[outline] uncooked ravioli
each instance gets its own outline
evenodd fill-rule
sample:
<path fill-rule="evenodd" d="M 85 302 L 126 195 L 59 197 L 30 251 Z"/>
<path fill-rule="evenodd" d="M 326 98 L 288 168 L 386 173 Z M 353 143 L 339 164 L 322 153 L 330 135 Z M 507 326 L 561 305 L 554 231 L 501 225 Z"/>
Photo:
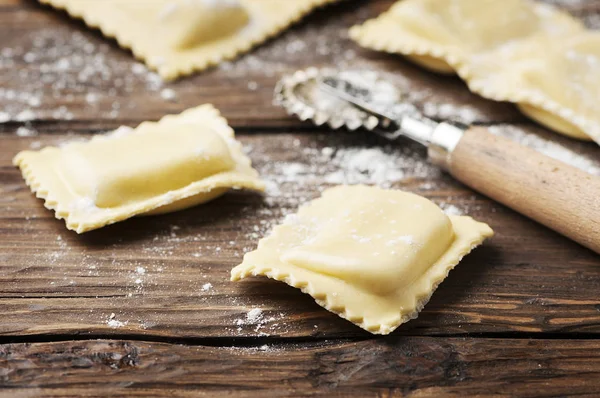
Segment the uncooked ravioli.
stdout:
<path fill-rule="evenodd" d="M 448 216 L 437 206 L 427 199 L 411 193 L 365 186 L 339 186 L 325 191 L 322 197 L 299 209 L 296 215 L 290 216 L 267 237 L 260 241 L 256 250 L 245 255 L 243 262 L 232 270 L 231 279 L 235 281 L 250 276 L 265 276 L 287 283 L 311 295 L 320 305 L 372 333 L 389 334 L 401 324 L 417 316 L 436 288 L 461 259 L 493 233 L 489 226 L 465 216 Z"/>
<path fill-rule="evenodd" d="M 596 75 L 600 64 L 600 33 L 586 30 L 580 21 L 552 6 L 527 0 L 403 0 L 394 4 L 390 10 L 377 18 L 351 29 L 350 36 L 362 46 L 380 51 L 402 54 L 423 67 L 440 73 L 456 73 L 465 80 L 472 91 L 490 99 L 515 103 L 525 115 L 558 132 L 579 139 L 600 141 L 600 115 L 594 110 L 600 98 L 599 80 Z"/>
<path fill-rule="evenodd" d="M 100 29 L 106 36 L 115 38 L 122 47 L 129 49 L 140 59 L 166 79 L 172 79 L 199 71 L 233 58 L 281 32 L 317 7 L 339 0 L 115 0 L 38 0 L 56 8 L 66 10 L 71 16 L 82 19 L 91 27 Z"/>
<path fill-rule="evenodd" d="M 178 115 L 167 115 L 157 122 L 144 122 L 136 128 L 122 127 L 111 133 L 97 136 L 86 142 L 74 142 L 61 147 L 46 147 L 39 151 L 23 151 L 16 155 L 13 162 L 20 167 L 27 183 L 38 197 L 45 199 L 45 207 L 55 210 L 57 218 L 66 219 L 66 227 L 79 233 L 99 228 L 138 215 L 149 215 L 169 212 L 200 204 L 224 194 L 229 189 L 248 189 L 262 191 L 264 187 L 249 159 L 243 152 L 240 143 L 235 140 L 233 131 L 212 105 L 204 105 L 184 111 Z"/>

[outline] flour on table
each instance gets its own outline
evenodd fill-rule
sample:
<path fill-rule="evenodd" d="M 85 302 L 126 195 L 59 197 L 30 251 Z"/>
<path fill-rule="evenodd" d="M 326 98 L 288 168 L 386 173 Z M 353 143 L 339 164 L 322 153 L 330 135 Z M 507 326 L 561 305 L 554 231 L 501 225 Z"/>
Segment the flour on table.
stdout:
<path fill-rule="evenodd" d="M 177 95 L 175 91 L 174 90 L 169 88 L 165 88 L 160 92 L 161 98 L 167 101 L 173 102 L 174 101 L 177 99 Z"/>
<path fill-rule="evenodd" d="M 109 327 L 114 328 L 120 328 L 125 326 L 129 323 L 127 321 L 123 322 L 116 319 L 115 317 L 116 317 L 115 313 L 111 313 L 106 323 Z"/>
<path fill-rule="evenodd" d="M 345 149 L 338 151 L 332 159 L 332 163 L 340 166 L 339 170 L 330 173 L 325 176 L 325 182 L 333 184 L 372 184 L 384 187 L 389 187 L 395 182 L 401 181 L 405 177 L 405 173 L 400 164 L 401 160 L 396 156 L 387 153 L 380 148 Z"/>
<path fill-rule="evenodd" d="M 246 322 L 252 324 L 254 324 L 260 321 L 263 317 L 262 310 L 258 308 L 255 308 L 251 310 L 246 314 Z"/>
<path fill-rule="evenodd" d="M 237 327 L 236 330 L 239 333 L 243 331 L 243 326 L 251 326 L 255 332 L 258 332 L 260 336 L 267 336 L 271 334 L 267 332 L 283 332 L 282 327 L 286 326 L 275 321 L 283 319 L 285 315 L 282 313 L 266 317 L 264 311 L 259 308 L 253 308 L 246 313 L 245 317 L 239 318 L 234 322 Z"/>
<path fill-rule="evenodd" d="M 20 126 L 16 131 L 16 135 L 20 137 L 32 137 L 37 135 L 37 131 L 34 130 L 26 127 L 24 126 Z"/>
<path fill-rule="evenodd" d="M 81 32 L 74 31 L 69 26 L 56 26 L 58 27 L 38 30 L 23 38 L 25 45 L 0 48 L 0 68 L 3 72 L 7 83 L 0 87 L 0 100 L 3 104 L 3 108 L 0 112 L 0 123 L 13 122 L 28 122 L 42 119 L 72 120 L 75 116 L 74 109 L 82 104 L 86 105 L 86 110 L 101 118 L 116 118 L 124 114 L 130 114 L 136 106 L 135 101 L 120 101 L 119 97 L 124 98 L 142 88 L 150 94 L 148 98 L 156 98 L 160 101 L 172 101 L 177 97 L 172 89 L 163 89 L 163 83 L 161 78 L 137 62 L 132 62 L 129 58 L 115 57 L 110 44 L 102 43 Z"/>
<path fill-rule="evenodd" d="M 206 292 L 211 290 L 213 286 L 211 283 L 206 283 L 202 286 L 201 291 Z"/>
<path fill-rule="evenodd" d="M 463 215 L 464 213 L 461 209 L 454 205 L 444 203 L 440 205 L 440 206 L 444 212 L 448 215 Z"/>
<path fill-rule="evenodd" d="M 408 148 L 401 145 L 384 145 L 371 147 L 349 146 L 336 148 L 328 146 L 319 149 L 311 146 L 299 148 L 303 156 L 303 162 L 294 160 L 273 162 L 269 160 L 262 165 L 256 165 L 264 179 L 268 182 L 267 191 L 267 202 L 273 202 L 282 199 L 289 201 L 290 205 L 302 203 L 315 197 L 309 193 L 324 182 L 331 185 L 352 184 L 360 184 L 375 185 L 386 188 L 391 186 L 400 184 L 407 179 L 435 179 L 441 175 L 441 171 L 436 167 L 432 165 L 412 148 Z"/>

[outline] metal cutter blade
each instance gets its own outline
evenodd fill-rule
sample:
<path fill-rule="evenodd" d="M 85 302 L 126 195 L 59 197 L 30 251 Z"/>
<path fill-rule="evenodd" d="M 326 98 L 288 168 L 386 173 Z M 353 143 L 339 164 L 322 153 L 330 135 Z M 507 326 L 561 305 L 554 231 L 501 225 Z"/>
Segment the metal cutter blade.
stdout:
<path fill-rule="evenodd" d="M 403 101 L 402 95 L 391 83 L 372 71 L 358 71 L 309 68 L 282 79 L 276 89 L 276 103 L 285 107 L 290 114 L 296 114 L 303 120 L 311 119 L 317 125 L 329 124 L 332 128 L 346 127 L 352 130 L 362 127 L 374 132 L 391 140 L 404 136 L 427 147 L 430 161 L 447 169 L 450 154 L 459 142 L 467 127 L 458 123 L 448 122 L 438 123 L 421 115 L 414 105 Z"/>
<path fill-rule="evenodd" d="M 275 104 L 282 106 L 291 114 L 297 115 L 301 120 L 311 120 L 318 126 L 326 124 L 335 129 L 343 127 L 353 130 L 364 128 L 391 140 L 406 136 L 426 146 L 430 143 L 430 136 L 437 123 L 423 117 L 414 105 L 403 101 L 402 93 L 392 84 L 373 71 L 357 70 L 344 70 L 308 68 L 280 79 L 275 91 Z"/>
<path fill-rule="evenodd" d="M 323 90 L 322 80 L 335 77 L 352 82 L 355 87 L 369 88 L 372 102 L 385 106 L 399 103 L 401 94 L 395 87 L 371 71 L 339 71 L 332 69 L 324 69 L 310 68 L 305 70 L 301 70 L 291 75 L 283 77 L 277 85 L 275 91 L 275 104 L 284 107 L 289 113 L 297 116 L 302 120 L 310 120 L 318 126 L 326 124 L 335 129 L 343 127 L 353 130 L 364 128 L 369 130 L 390 128 L 382 120 L 363 110 L 357 108 L 349 102 Z"/>
<path fill-rule="evenodd" d="M 326 76 L 321 79 L 321 88 L 325 91 L 336 97 L 344 100 L 361 110 L 376 118 L 380 121 L 377 125 L 388 128 L 384 130 L 375 129 L 374 131 L 388 139 L 394 140 L 401 136 L 405 136 L 426 146 L 431 142 L 431 135 L 437 123 L 420 115 L 420 114 L 413 105 L 401 102 L 394 104 L 388 104 L 387 107 L 379 106 L 371 100 L 372 95 L 371 91 L 367 88 L 356 86 L 353 82 L 330 76 Z"/>

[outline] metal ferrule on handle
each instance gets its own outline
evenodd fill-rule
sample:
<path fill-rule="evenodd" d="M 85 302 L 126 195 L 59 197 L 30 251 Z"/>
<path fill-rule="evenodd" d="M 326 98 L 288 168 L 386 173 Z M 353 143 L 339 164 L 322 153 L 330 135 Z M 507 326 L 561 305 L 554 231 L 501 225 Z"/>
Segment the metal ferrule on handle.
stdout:
<path fill-rule="evenodd" d="M 423 120 L 414 118 L 404 117 L 401 122 L 401 130 L 404 135 L 424 145 L 428 148 L 428 157 L 431 162 L 447 171 L 450 170 L 451 155 L 454 150 L 469 127 L 459 123 L 449 122 L 436 123 L 426 119 Z"/>
<path fill-rule="evenodd" d="M 447 171 L 450 171 L 451 163 L 451 155 L 463 137 L 468 128 L 469 127 L 458 123 L 444 122 L 437 125 L 433 131 L 430 140 L 428 148 L 428 156 L 431 162 Z"/>

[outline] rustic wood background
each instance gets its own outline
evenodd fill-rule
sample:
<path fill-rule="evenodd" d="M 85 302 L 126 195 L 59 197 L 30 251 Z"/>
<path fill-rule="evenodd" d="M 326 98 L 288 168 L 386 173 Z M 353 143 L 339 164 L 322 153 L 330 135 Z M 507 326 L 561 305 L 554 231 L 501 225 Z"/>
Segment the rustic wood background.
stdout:
<path fill-rule="evenodd" d="M 405 142 L 393 146 L 364 132 L 334 132 L 297 121 L 272 104 L 272 88 L 282 74 L 317 64 L 378 70 L 393 79 L 425 114 L 438 119 L 451 118 L 491 126 L 534 146 L 547 139 L 580 156 L 578 165 L 600 174 L 599 147 L 563 138 L 529 122 L 511 105 L 486 101 L 470 93 L 459 79 L 430 74 L 398 58 L 360 49 L 347 39 L 346 29 L 389 8 L 392 0 L 351 0 L 319 10 L 291 30 L 236 61 L 175 83 L 163 83 L 133 60 L 129 53 L 79 22 L 32 0 L 0 0 L 0 383 L 2 396 L 51 396 L 70 397 L 132 394 L 139 396 L 214 396 L 225 391 L 227 396 L 461 396 L 466 394 L 505 396 L 597 396 L 600 389 L 600 260 L 596 254 L 469 190 L 426 164 L 422 149 Z M 397 159 L 404 177 L 390 185 L 420 193 L 449 208 L 458 209 L 492 225 L 498 235 L 466 258 L 440 287 L 419 318 L 404 325 L 389 337 L 374 337 L 316 305 L 311 298 L 284 284 L 257 278 L 234 284 L 228 281 L 229 271 L 274 223 L 333 183 L 326 176 L 346 167 L 344 158 L 333 162 L 322 149 L 382 148 L 389 158 Z M 10 159 L 20 150 L 86 138 L 95 133 L 162 117 L 208 101 L 221 109 L 237 132 L 259 171 L 275 186 L 266 197 L 238 192 L 197 208 L 159 217 L 135 219 L 80 236 L 71 232 L 31 194 Z M 597 29 L 600 25 L 600 3 L 595 0 L 553 0 Z M 248 319 L 248 310 L 262 309 L 259 320 Z"/>

